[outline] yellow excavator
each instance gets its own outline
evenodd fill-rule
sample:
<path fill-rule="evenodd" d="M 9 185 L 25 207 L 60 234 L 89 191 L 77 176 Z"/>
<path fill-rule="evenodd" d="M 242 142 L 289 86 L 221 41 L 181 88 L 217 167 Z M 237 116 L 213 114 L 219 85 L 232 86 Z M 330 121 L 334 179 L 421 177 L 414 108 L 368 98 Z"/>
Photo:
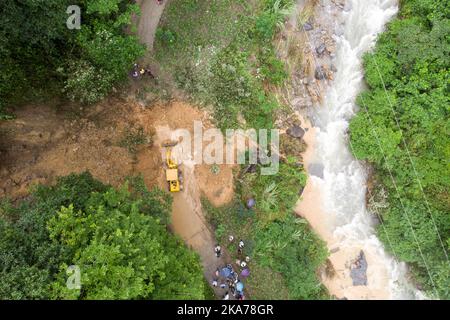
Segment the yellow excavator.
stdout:
<path fill-rule="evenodd" d="M 163 147 L 166 148 L 166 169 L 165 167 L 166 174 L 166 179 L 168 183 L 170 193 L 171 192 L 178 192 L 183 190 L 182 179 L 182 173 L 180 169 L 176 160 L 172 156 L 172 148 L 177 145 L 178 142 L 174 141 L 169 141 L 162 144 Z"/>

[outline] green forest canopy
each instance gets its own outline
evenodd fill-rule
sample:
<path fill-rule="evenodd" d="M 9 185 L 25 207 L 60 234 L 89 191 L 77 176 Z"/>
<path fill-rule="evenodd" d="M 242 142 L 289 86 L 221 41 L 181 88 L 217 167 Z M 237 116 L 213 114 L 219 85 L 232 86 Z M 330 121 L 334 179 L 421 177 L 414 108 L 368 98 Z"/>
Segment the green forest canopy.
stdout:
<path fill-rule="evenodd" d="M 94 180 L 89 173 L 60 178 L 57 184 L 51 187 L 39 186 L 32 194 L 30 200 L 24 200 L 16 207 L 3 203 L 0 214 L 0 299 L 204 299 L 206 287 L 198 255 L 186 248 L 182 241 L 168 232 L 166 223 L 169 222 L 171 199 L 165 192 L 156 189 L 148 192 L 141 179 L 134 178 L 118 190 Z M 68 289 L 66 283 L 68 279 L 67 268 L 73 265 L 78 266 L 81 274 L 81 289 Z"/>
<path fill-rule="evenodd" d="M 131 22 L 131 14 L 139 12 L 139 7 L 130 0 L 113 0 L 109 1 L 99 0 L 25 0 L 19 1 L 7 0 L 2 2 L 0 13 L 0 116 L 5 114 L 1 110 L 10 105 L 21 103 L 28 99 L 35 99 L 63 94 L 74 101 L 85 103 L 94 103 L 106 96 L 114 86 L 127 77 L 127 73 L 137 58 L 144 54 L 146 48 L 139 44 L 136 36 L 123 32 Z M 79 5 L 81 9 L 81 29 L 68 29 L 65 21 L 70 17 L 66 12 L 69 5 Z"/>
<path fill-rule="evenodd" d="M 387 31 L 380 36 L 375 51 L 365 56 L 364 63 L 369 90 L 362 93 L 358 100 L 361 110 L 351 123 L 351 142 L 357 159 L 368 160 L 376 169 L 376 189 L 388 190 L 387 207 L 382 213 L 383 226 L 379 228 L 379 235 L 389 250 L 400 259 L 410 264 L 417 280 L 433 295 L 445 299 L 450 299 L 450 266 L 448 258 L 450 242 L 450 219 L 449 210 L 450 168 L 449 164 L 450 154 L 449 90 L 450 80 L 450 5 L 448 1 L 424 0 L 402 1 L 399 17 L 390 24 Z"/>

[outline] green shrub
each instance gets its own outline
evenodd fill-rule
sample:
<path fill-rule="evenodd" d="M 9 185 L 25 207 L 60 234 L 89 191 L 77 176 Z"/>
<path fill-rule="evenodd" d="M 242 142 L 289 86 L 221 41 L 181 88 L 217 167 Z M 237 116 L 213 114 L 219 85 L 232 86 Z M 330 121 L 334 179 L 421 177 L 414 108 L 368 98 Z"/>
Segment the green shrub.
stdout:
<path fill-rule="evenodd" d="M 156 32 L 156 36 L 159 41 L 163 44 L 168 46 L 172 46 L 176 41 L 177 38 L 176 33 L 166 28 L 158 28 Z"/>
<path fill-rule="evenodd" d="M 268 80 L 271 83 L 275 85 L 281 85 L 287 78 L 287 74 L 284 63 L 279 59 L 276 56 L 272 48 L 263 48 L 262 52 L 260 55 L 260 62 L 261 64 L 260 71 L 264 79 Z"/>
<path fill-rule="evenodd" d="M 320 266 L 324 264 L 328 254 L 324 243 L 308 229 L 307 222 L 292 215 L 288 215 L 285 219 L 275 221 L 264 228 L 256 230 L 254 256 L 259 261 L 262 266 L 269 267 L 273 270 L 282 274 L 289 290 L 289 299 L 319 299 L 326 298 L 326 290 L 317 279 L 316 272 Z"/>
<path fill-rule="evenodd" d="M 256 36 L 265 41 L 270 40 L 274 37 L 275 32 L 277 23 L 278 22 L 277 17 L 273 14 L 269 12 L 265 12 L 256 18 L 255 24 L 255 28 Z"/>
<path fill-rule="evenodd" d="M 123 31 L 131 24 L 131 15 L 139 12 L 139 7 L 125 0 L 104 1 L 100 0 L 84 0 L 79 3 L 82 8 L 82 19 L 81 30 L 69 30 L 65 24 L 67 18 L 66 9 L 71 3 L 66 0 L 49 0 L 44 3 L 31 0 L 24 0 L 19 3 L 9 2 L 7 8 L 0 13 L 1 28 L 0 35 L 0 58 L 2 65 L 0 72 L 0 98 L 6 107 L 13 104 L 23 103 L 29 100 L 48 99 L 63 92 L 71 100 L 88 104 L 96 102 L 103 98 L 112 90 L 113 86 L 124 80 L 136 59 L 145 53 L 145 48 L 138 41 L 137 37 Z"/>
<path fill-rule="evenodd" d="M 119 191 L 94 180 L 89 173 L 61 178 L 53 187 L 38 186 L 29 199 L 22 201 L 17 208 L 3 203 L 0 213 L 0 298 L 5 299 L 205 299 L 205 284 L 198 256 L 183 245 L 181 240 L 166 231 L 171 202 L 166 193 L 157 190 L 147 191 L 141 178 L 132 178 L 131 185 L 125 184 Z M 66 270 L 69 265 L 79 266 L 81 274 L 81 289 L 68 289 L 66 285 L 67 277 Z"/>
<path fill-rule="evenodd" d="M 78 61 L 69 63 L 66 70 L 60 68 L 60 72 L 67 76 L 63 91 L 71 101 L 77 101 L 83 104 L 91 104 L 99 101 L 104 98 L 111 88 L 113 83 L 113 77 L 107 73 L 100 73 L 89 61 Z"/>

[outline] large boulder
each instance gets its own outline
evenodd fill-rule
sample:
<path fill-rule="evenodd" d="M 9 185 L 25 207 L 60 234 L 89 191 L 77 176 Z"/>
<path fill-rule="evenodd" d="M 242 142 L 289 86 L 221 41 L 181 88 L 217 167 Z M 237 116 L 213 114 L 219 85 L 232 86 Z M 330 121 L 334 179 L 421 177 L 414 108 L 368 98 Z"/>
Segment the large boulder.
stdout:
<path fill-rule="evenodd" d="M 317 47 L 316 48 L 316 52 L 319 56 L 323 54 L 324 54 L 327 49 L 326 45 L 323 43 Z"/>
<path fill-rule="evenodd" d="M 324 178 L 324 165 L 320 163 L 313 163 L 308 166 L 308 172 L 310 175 L 318 177 L 322 179 Z"/>
<path fill-rule="evenodd" d="M 304 24 L 303 27 L 305 31 L 310 31 L 314 29 L 313 25 L 310 23 L 308 22 Z"/>
<path fill-rule="evenodd" d="M 327 78 L 327 72 L 326 68 L 322 66 L 317 66 L 315 70 L 315 78 L 318 80 L 322 80 L 326 78 Z"/>
<path fill-rule="evenodd" d="M 298 125 L 293 125 L 293 126 L 287 129 L 286 133 L 291 136 L 295 138 L 301 139 L 304 135 L 305 134 L 305 130 Z"/>
<path fill-rule="evenodd" d="M 368 265 L 363 251 L 361 250 L 359 255 L 357 259 L 352 266 L 351 269 L 350 273 L 353 283 L 354 286 L 366 286 L 367 284 L 367 269 Z"/>

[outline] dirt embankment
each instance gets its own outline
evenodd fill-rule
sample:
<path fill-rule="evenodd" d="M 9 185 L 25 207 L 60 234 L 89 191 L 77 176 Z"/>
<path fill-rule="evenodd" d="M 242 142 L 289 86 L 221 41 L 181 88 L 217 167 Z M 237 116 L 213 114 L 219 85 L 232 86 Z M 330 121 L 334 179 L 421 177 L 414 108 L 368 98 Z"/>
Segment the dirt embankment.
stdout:
<path fill-rule="evenodd" d="M 58 176 L 89 170 L 97 178 L 118 187 L 128 175 L 143 173 L 146 184 L 150 187 L 157 185 L 165 188 L 162 165 L 163 161 L 162 149 L 156 143 L 151 146 L 146 143 L 138 144 L 135 153 L 130 152 L 124 143 L 127 133 L 134 128 L 142 127 L 147 138 L 153 137 L 154 142 L 158 141 L 158 137 L 154 135 L 159 127 L 167 126 L 172 129 L 185 128 L 192 131 L 193 121 L 201 121 L 210 126 L 207 114 L 190 105 L 178 102 L 171 103 L 167 105 L 156 105 L 150 108 L 143 108 L 135 102 L 111 99 L 86 110 L 81 110 L 77 107 L 68 106 L 56 108 L 45 105 L 27 105 L 16 111 L 16 120 L 1 122 L 0 127 L 1 140 L 0 145 L 0 195 L 18 198 L 26 195 L 30 186 L 38 182 L 50 183 Z M 215 205 L 222 205 L 231 199 L 233 191 L 231 187 L 232 172 L 230 167 L 222 166 L 216 175 L 207 164 L 196 167 L 195 173 L 198 180 L 200 189 Z"/>
<path fill-rule="evenodd" d="M 0 196 L 15 199 L 25 198 L 34 184 L 42 183 L 46 184 L 54 182 L 56 177 L 89 170 L 95 178 L 117 187 L 125 181 L 128 176 L 142 174 L 147 187 L 158 186 L 167 190 L 163 166 L 165 155 L 160 142 L 170 138 L 175 130 L 186 129 L 193 135 L 194 121 L 202 121 L 204 129 L 212 127 L 209 115 L 190 105 L 179 102 L 144 107 L 132 100 L 126 101 L 111 99 L 85 110 L 69 106 L 57 108 L 44 105 L 31 105 L 18 109 L 15 120 L 0 123 L 0 134 L 2 138 L 0 142 Z M 212 165 L 195 165 L 187 160 L 181 167 L 184 177 L 184 191 L 174 195 L 172 215 L 172 228 L 186 243 L 200 254 L 204 270 L 205 277 L 209 280 L 217 267 L 224 264 L 223 260 L 215 258 L 213 250 L 215 243 L 214 235 L 203 214 L 201 206 L 201 196 L 205 196 L 211 203 L 218 206 L 226 204 L 233 198 L 233 166 L 220 165 L 212 171 Z M 146 137 L 152 140 L 152 144 L 144 143 L 129 147 L 133 140 L 125 138 L 141 127 Z"/>
<path fill-rule="evenodd" d="M 133 169 L 132 160 L 127 150 L 118 146 L 126 125 L 126 116 L 121 107 L 112 109 L 107 101 L 94 107 L 89 113 L 74 107 L 68 107 L 56 108 L 45 105 L 31 105 L 22 107 L 16 111 L 16 120 L 1 122 L 0 127 L 1 140 L 0 145 L 0 192 L 2 196 L 8 196 L 14 199 L 20 198 L 26 195 L 30 186 L 36 183 L 52 183 L 56 176 L 66 175 L 73 172 L 91 171 L 95 177 L 102 181 L 116 186 L 123 182 L 125 175 L 131 173 Z M 122 121 L 112 121 L 116 117 Z M 79 118 L 80 112 L 85 114 Z"/>

